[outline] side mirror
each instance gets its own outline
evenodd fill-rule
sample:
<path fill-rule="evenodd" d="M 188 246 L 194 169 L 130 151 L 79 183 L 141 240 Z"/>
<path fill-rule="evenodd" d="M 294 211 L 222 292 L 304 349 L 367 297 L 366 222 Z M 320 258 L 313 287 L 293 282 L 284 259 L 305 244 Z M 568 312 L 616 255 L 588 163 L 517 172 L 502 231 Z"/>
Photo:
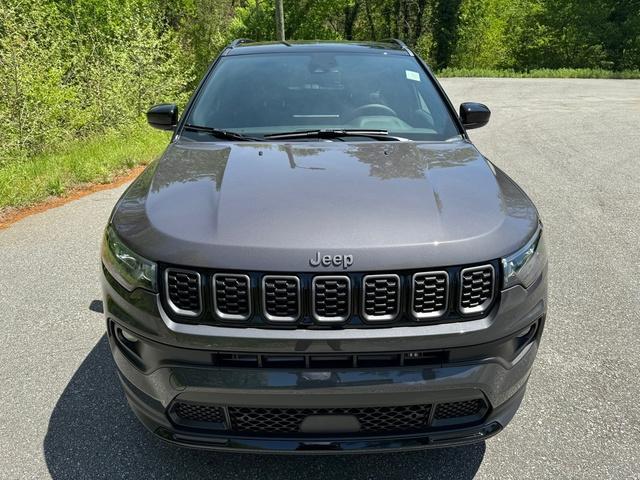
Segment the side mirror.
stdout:
<path fill-rule="evenodd" d="M 460 105 L 460 117 L 463 124 L 466 129 L 480 128 L 488 123 L 491 115 L 489 108 L 483 104 L 472 102 L 465 102 Z"/>
<path fill-rule="evenodd" d="M 162 130 L 174 130 L 178 122 L 178 107 L 174 104 L 160 104 L 150 108 L 146 114 L 148 124 L 153 127 Z"/>

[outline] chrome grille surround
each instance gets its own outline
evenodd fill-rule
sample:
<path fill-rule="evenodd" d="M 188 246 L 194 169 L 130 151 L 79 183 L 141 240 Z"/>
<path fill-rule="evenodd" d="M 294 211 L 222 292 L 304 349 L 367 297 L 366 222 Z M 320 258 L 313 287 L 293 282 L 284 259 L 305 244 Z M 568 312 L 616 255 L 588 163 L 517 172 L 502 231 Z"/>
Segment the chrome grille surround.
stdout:
<path fill-rule="evenodd" d="M 465 268 L 460 271 L 459 300 L 458 307 L 459 311 L 464 315 L 478 314 L 486 311 L 492 303 L 496 293 L 496 287 L 495 270 L 492 265 L 488 264 L 487 265 Z"/>
<path fill-rule="evenodd" d="M 351 279 L 347 276 L 315 276 L 312 281 L 311 308 L 312 315 L 317 322 L 321 323 L 340 323 L 345 321 L 351 316 Z M 337 315 L 328 315 L 328 310 L 336 310 Z M 346 293 L 339 290 L 346 288 Z M 335 285 L 326 285 L 331 283 Z"/>
<path fill-rule="evenodd" d="M 244 321 L 249 319 L 252 313 L 251 296 L 251 283 L 248 275 L 240 274 L 217 273 L 213 275 L 212 279 L 213 305 L 215 315 L 224 320 L 229 320 Z M 221 306 L 223 296 L 228 310 L 225 312 Z M 228 280 L 236 281 L 236 285 L 228 286 Z M 227 311 L 230 309 L 236 311 L 236 313 Z M 231 302 L 231 308 L 228 307 Z"/>
<path fill-rule="evenodd" d="M 362 280 L 362 299 L 361 312 L 362 316 L 366 321 L 373 322 L 381 322 L 394 320 L 400 314 L 400 298 L 401 288 L 400 277 L 395 274 L 378 274 L 364 276 Z M 380 290 L 386 289 L 386 293 Z"/>
<path fill-rule="evenodd" d="M 164 282 L 166 302 L 171 310 L 178 315 L 196 317 L 200 315 L 203 309 L 202 292 L 202 286 L 201 277 L 199 273 L 195 271 L 176 268 L 167 268 L 164 273 Z M 185 281 L 190 282 L 195 281 L 197 293 L 192 291 L 187 295 L 197 298 L 198 309 L 190 309 L 182 308 L 172 300 L 172 291 L 178 287 L 178 282 L 184 283 Z M 186 286 L 188 290 L 193 290 L 193 287 Z M 182 277 L 182 281 L 178 280 L 178 276 Z M 194 301 L 193 297 L 189 301 Z M 175 295 L 173 300 L 176 300 Z M 190 277 L 187 279 L 183 277 Z"/>
<path fill-rule="evenodd" d="M 213 325 L 226 323 L 232 327 L 250 326 L 261 328 L 275 328 L 273 324 L 298 328 L 377 328 L 383 323 L 407 326 L 430 323 L 464 321 L 487 314 L 500 294 L 497 261 L 480 265 L 429 269 L 380 273 L 372 272 L 303 272 L 299 273 L 229 272 L 178 266 L 166 266 L 161 269 L 161 302 L 170 318 L 177 322 L 193 323 L 195 319 L 204 324 Z M 321 300 L 329 300 L 324 306 Z"/>
<path fill-rule="evenodd" d="M 435 318 L 443 316 L 448 311 L 449 283 L 449 277 L 448 272 L 443 271 L 416 272 L 412 277 L 411 314 L 417 319 Z"/>
<path fill-rule="evenodd" d="M 301 284 L 300 280 L 297 276 L 275 275 L 265 275 L 262 279 L 262 286 L 261 293 L 263 313 L 266 319 L 273 322 L 286 323 L 295 323 L 300 317 L 302 312 L 301 293 Z M 277 312 L 274 313 L 274 309 L 278 309 L 283 307 L 287 310 L 286 314 L 282 315 Z M 295 306 L 294 312 L 290 307 Z M 281 290 L 279 293 L 277 289 Z"/>

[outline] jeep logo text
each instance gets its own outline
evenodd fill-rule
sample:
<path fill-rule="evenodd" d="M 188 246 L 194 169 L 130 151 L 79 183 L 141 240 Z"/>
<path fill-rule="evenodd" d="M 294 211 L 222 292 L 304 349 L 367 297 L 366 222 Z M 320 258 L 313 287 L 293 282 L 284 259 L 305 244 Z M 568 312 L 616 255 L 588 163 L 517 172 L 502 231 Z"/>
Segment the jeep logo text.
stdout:
<path fill-rule="evenodd" d="M 318 250 L 314 258 L 309 258 L 309 264 L 313 267 L 317 267 L 321 265 L 325 267 L 335 266 L 336 267 L 341 267 L 344 269 L 346 269 L 352 265 L 354 260 L 352 255 L 321 255 Z"/>

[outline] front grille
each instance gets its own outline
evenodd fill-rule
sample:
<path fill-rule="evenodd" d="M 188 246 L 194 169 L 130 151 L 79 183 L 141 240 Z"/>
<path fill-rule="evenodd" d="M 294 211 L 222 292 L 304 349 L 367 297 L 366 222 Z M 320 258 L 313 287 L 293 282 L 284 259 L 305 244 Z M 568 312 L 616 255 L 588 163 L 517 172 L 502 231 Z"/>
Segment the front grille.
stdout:
<path fill-rule="evenodd" d="M 216 315 L 220 318 L 227 320 L 247 320 L 251 314 L 250 278 L 246 275 L 232 274 L 216 274 L 213 276 L 214 302 L 214 307 Z"/>
<path fill-rule="evenodd" d="M 449 267 L 438 270 L 410 271 L 376 274 L 349 272 L 318 274 L 307 272 L 295 274 L 266 274 L 262 272 L 243 272 L 231 273 L 175 267 L 164 267 L 160 280 L 163 284 L 161 299 L 166 311 L 174 322 L 193 323 L 197 317 L 198 323 L 213 325 L 227 324 L 231 327 L 324 329 L 331 328 L 379 328 L 383 325 L 408 326 L 429 322 L 440 323 L 472 320 L 486 315 L 496 302 L 499 294 L 497 282 L 497 262 L 476 267 Z"/>
<path fill-rule="evenodd" d="M 334 322 L 341 322 L 347 320 L 350 314 L 351 308 L 351 286 L 349 277 L 345 276 L 324 276 L 320 277 L 315 277 L 312 282 L 312 314 L 317 321 L 325 323 Z"/>
<path fill-rule="evenodd" d="M 460 312 L 464 314 L 475 314 L 483 312 L 489 307 L 494 297 L 494 286 L 495 282 L 494 275 L 494 269 L 492 265 L 481 266 L 463 269 L 460 274 Z"/>
<path fill-rule="evenodd" d="M 481 415 L 486 408 L 486 405 L 484 401 L 480 399 L 475 399 L 473 400 L 439 404 L 436 409 L 434 416 L 435 419 L 447 419 L 463 417 L 476 416 Z"/>
<path fill-rule="evenodd" d="M 169 306 L 176 313 L 180 315 L 192 316 L 196 316 L 200 314 L 202 310 L 201 287 L 201 283 L 200 274 L 194 271 L 173 269 L 167 269 L 165 272 L 165 282 L 166 294 Z"/>
<path fill-rule="evenodd" d="M 369 321 L 387 321 L 395 319 L 399 313 L 400 299 L 400 280 L 398 275 L 368 275 L 363 278 L 362 313 L 364 318 Z"/>
<path fill-rule="evenodd" d="M 262 297 L 264 314 L 267 319 L 276 322 L 293 322 L 297 321 L 301 313 L 301 302 L 300 281 L 298 277 L 292 276 L 278 276 L 268 275 L 263 278 L 262 287 Z"/>
<path fill-rule="evenodd" d="M 435 272 L 417 273 L 413 275 L 412 313 L 417 319 L 438 317 L 445 314 L 448 306 L 448 273 L 444 271 Z"/>
<path fill-rule="evenodd" d="M 321 415 L 352 416 L 356 418 L 360 425 L 360 432 L 370 433 L 377 432 L 401 432 L 426 429 L 428 422 L 431 405 L 412 405 L 404 406 L 363 407 L 347 408 L 270 408 L 248 407 L 229 407 L 229 412 L 232 428 L 238 432 L 276 434 L 294 434 L 300 432 L 300 428 L 305 419 L 310 416 Z"/>

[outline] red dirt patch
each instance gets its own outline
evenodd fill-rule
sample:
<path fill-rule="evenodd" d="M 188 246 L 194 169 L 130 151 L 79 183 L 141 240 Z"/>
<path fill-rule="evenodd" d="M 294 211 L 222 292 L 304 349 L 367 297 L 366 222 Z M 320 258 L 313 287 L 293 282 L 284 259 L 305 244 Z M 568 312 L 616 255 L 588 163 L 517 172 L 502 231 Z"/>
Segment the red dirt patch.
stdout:
<path fill-rule="evenodd" d="M 38 204 L 32 206 L 17 208 L 10 207 L 0 210 L 0 230 L 4 229 L 26 217 L 54 208 L 58 207 L 85 196 L 100 191 L 115 188 L 136 178 L 146 167 L 146 165 L 141 165 L 118 177 L 110 183 L 104 184 L 87 184 L 78 186 L 72 189 L 62 197 L 52 197 Z"/>

